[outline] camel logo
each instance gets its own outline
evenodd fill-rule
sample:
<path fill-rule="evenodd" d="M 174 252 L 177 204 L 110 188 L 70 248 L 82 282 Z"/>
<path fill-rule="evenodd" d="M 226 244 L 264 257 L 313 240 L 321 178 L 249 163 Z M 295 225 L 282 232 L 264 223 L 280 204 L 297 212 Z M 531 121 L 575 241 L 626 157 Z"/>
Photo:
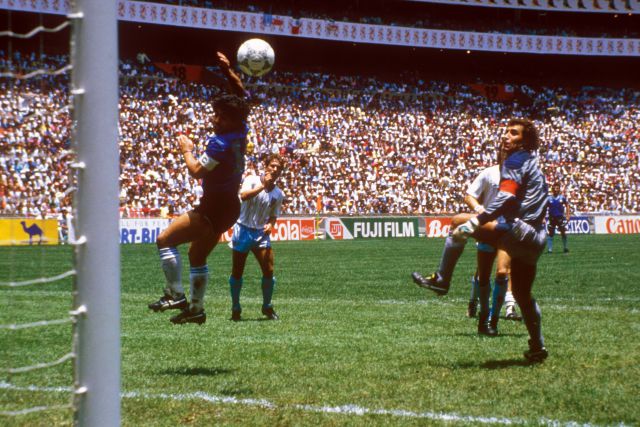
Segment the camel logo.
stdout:
<path fill-rule="evenodd" d="M 43 230 L 35 223 L 34 223 L 27 227 L 25 220 L 20 222 L 20 223 L 24 232 L 28 234 L 29 238 L 29 245 L 33 245 L 33 237 L 38 235 L 38 244 L 42 244 L 43 240 Z"/>
<path fill-rule="evenodd" d="M 59 223 L 57 219 L 44 219 L 24 218 L 4 219 L 0 217 L 0 246 L 25 245 L 55 245 L 59 243 Z"/>

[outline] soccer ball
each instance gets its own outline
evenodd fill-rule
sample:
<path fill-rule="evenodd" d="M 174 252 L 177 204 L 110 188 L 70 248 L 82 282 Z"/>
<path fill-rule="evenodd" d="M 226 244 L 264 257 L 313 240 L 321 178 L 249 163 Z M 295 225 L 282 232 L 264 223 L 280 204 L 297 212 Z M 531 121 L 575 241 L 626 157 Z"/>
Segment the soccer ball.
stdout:
<path fill-rule="evenodd" d="M 240 68 L 246 75 L 259 77 L 270 71 L 274 64 L 275 60 L 275 56 L 274 51 L 270 45 L 262 39 L 255 38 L 245 41 L 239 48 L 237 54 L 237 61 Z"/>

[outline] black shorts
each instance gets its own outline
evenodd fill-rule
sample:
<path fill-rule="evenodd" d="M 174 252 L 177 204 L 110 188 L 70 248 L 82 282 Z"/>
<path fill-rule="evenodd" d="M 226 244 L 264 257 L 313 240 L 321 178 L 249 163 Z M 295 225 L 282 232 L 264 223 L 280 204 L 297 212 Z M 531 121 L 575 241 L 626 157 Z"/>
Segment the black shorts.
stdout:
<path fill-rule="evenodd" d="M 547 229 L 549 236 L 553 237 L 557 228 L 563 235 L 566 231 L 566 221 L 565 217 L 561 216 L 555 217 L 549 217 L 549 220 L 547 224 Z"/>
<path fill-rule="evenodd" d="M 219 233 L 223 233 L 229 230 L 235 223 L 239 216 L 241 203 L 238 194 L 234 193 L 220 193 L 209 195 L 200 199 L 200 205 L 195 207 L 194 211 L 204 216 L 209 221 L 213 228 L 214 232 Z"/>

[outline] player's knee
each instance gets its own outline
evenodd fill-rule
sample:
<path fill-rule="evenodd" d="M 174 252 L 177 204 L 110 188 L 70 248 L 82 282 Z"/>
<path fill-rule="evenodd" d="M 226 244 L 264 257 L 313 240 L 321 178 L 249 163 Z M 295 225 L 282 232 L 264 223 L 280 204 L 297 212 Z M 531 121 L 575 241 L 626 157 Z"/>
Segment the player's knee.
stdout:
<path fill-rule="evenodd" d="M 205 265 L 207 256 L 199 251 L 195 250 L 191 247 L 188 252 L 189 260 L 191 265 L 194 266 Z"/>
<path fill-rule="evenodd" d="M 272 278 L 274 274 L 274 269 L 272 264 L 270 265 L 263 266 L 262 271 L 263 277 Z"/>
<path fill-rule="evenodd" d="M 455 216 L 454 216 L 451 221 L 451 228 L 454 229 L 460 225 L 464 223 L 469 219 L 469 215 L 467 214 L 459 214 Z"/>
<path fill-rule="evenodd" d="M 507 280 L 509 275 L 509 269 L 507 268 L 502 267 L 498 267 L 495 275 L 496 280 Z"/>
<path fill-rule="evenodd" d="M 156 244 L 159 249 L 169 247 L 168 235 L 166 233 L 162 233 L 157 237 L 156 242 Z"/>

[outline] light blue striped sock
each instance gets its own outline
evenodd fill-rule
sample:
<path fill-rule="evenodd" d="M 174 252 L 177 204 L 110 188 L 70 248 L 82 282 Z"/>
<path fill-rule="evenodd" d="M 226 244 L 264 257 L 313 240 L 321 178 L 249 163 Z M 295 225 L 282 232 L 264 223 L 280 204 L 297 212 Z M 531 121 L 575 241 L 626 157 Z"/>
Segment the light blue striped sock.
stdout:
<path fill-rule="evenodd" d="M 190 283 L 191 297 L 190 310 L 195 312 L 203 310 L 204 300 L 209 274 L 208 266 L 206 264 L 198 267 L 191 267 L 190 272 Z"/>
<path fill-rule="evenodd" d="M 492 304 L 490 317 L 495 325 L 499 318 L 501 310 L 505 300 L 505 296 L 507 291 L 508 285 L 508 277 L 506 278 L 496 278 L 494 281 L 494 286 L 492 298 Z"/>
<path fill-rule="evenodd" d="M 160 248 L 159 251 L 163 271 L 164 272 L 167 284 L 167 288 L 165 288 L 165 292 L 175 297 L 179 295 L 184 295 L 184 289 L 182 285 L 182 279 L 181 274 L 182 270 L 181 255 L 176 247 Z"/>

